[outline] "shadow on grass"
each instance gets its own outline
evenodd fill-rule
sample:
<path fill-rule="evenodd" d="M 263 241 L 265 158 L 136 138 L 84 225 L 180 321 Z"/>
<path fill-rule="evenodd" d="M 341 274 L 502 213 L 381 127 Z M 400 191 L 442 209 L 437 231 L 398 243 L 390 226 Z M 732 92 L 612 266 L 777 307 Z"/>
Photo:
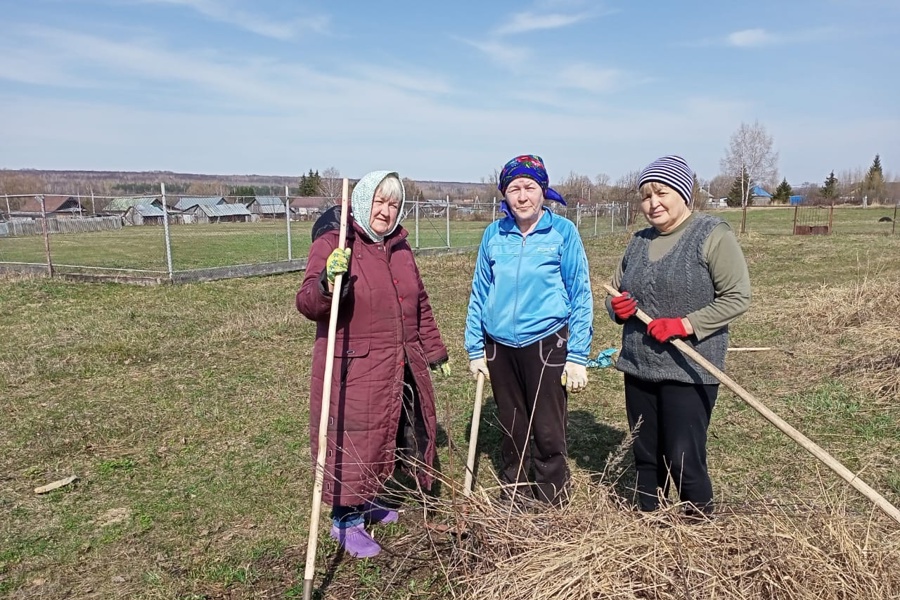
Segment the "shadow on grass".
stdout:
<path fill-rule="evenodd" d="M 577 467 L 591 473 L 592 480 L 608 484 L 617 495 L 628 501 L 634 496 L 634 478 L 633 455 L 626 443 L 627 431 L 610 426 L 597 420 L 595 415 L 585 410 L 573 410 L 568 413 L 568 455 Z M 478 481 L 482 453 L 486 454 L 490 461 L 493 472 L 485 475 L 493 478 L 502 468 L 500 447 L 504 434 L 498 418 L 496 404 L 491 397 L 486 397 L 483 405 L 474 473 L 474 479 Z M 471 417 L 466 426 L 466 432 L 471 430 Z M 481 485 L 490 485 L 496 482 L 483 481 Z"/>

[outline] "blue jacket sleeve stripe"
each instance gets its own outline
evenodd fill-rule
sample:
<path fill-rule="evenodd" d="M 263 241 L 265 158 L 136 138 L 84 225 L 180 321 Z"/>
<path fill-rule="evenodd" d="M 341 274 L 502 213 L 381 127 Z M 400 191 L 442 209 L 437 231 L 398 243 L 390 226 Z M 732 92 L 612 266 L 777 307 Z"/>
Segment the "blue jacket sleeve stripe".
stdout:
<path fill-rule="evenodd" d="M 469 359 L 473 360 L 484 356 L 484 335 L 482 325 L 482 313 L 487 297 L 492 278 L 492 272 L 490 266 L 489 249 L 489 243 L 493 230 L 497 228 L 492 223 L 485 231 L 480 245 L 476 262 L 466 320 L 464 343 Z"/>
<path fill-rule="evenodd" d="M 593 334 L 593 300 L 586 254 L 579 234 L 573 225 L 566 233 L 565 248 L 562 253 L 561 270 L 565 287 L 569 298 L 571 309 L 569 321 L 569 333 L 567 361 L 582 365 L 585 365 L 589 357 Z"/>

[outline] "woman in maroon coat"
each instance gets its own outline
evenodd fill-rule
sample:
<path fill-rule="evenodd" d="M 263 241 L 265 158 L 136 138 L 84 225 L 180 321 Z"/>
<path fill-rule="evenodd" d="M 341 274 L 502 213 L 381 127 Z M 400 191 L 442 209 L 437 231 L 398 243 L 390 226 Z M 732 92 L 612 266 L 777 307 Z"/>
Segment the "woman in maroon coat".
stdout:
<path fill-rule="evenodd" d="M 296 299 L 298 311 L 318 324 L 312 364 L 310 427 L 312 455 L 316 457 L 331 298 L 336 274 L 344 273 L 337 325 L 327 443 L 323 500 L 333 507 L 331 535 L 354 557 L 375 556 L 381 548 L 365 529 L 366 522 L 389 522 L 397 519 L 397 513 L 373 504 L 376 496 L 392 473 L 398 457 L 411 466 L 425 489 L 431 486 L 437 425 L 434 393 L 428 368 L 449 374 L 448 354 L 441 338 L 404 228 L 398 225 L 406 194 L 396 172 L 376 171 L 363 176 L 352 193 L 346 252 L 339 249 L 338 208 L 330 210 L 315 224 L 305 277 Z"/>

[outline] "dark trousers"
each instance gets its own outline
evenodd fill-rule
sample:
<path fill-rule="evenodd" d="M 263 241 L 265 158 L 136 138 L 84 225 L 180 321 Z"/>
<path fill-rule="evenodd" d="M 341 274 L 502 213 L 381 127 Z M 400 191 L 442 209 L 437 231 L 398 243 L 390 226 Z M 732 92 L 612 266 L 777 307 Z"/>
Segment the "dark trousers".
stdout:
<path fill-rule="evenodd" d="M 428 445 L 428 437 L 418 389 L 409 366 L 404 366 L 404 381 L 401 400 L 401 411 L 396 440 L 398 461 L 409 468 L 413 472 L 425 464 L 425 451 Z"/>
<path fill-rule="evenodd" d="M 708 427 L 718 391 L 718 385 L 695 385 L 670 381 L 650 382 L 625 374 L 625 392 L 626 408 L 629 424 L 632 429 L 641 421 L 633 447 L 637 477 L 636 487 L 640 509 L 646 511 L 656 510 L 659 506 L 659 498 L 668 496 L 670 480 L 675 483 L 681 501 L 691 503 L 696 510 L 711 514 L 713 507 L 712 485 L 708 474 L 706 448 Z"/>
<path fill-rule="evenodd" d="M 524 348 L 511 348 L 487 338 L 485 348 L 493 396 L 497 405 L 499 420 L 504 434 L 501 446 L 501 464 L 500 479 L 505 484 L 516 484 L 516 494 L 556 504 L 563 502 L 567 498 L 569 475 L 567 460 L 566 431 L 567 427 L 567 393 L 561 382 L 567 351 L 567 327 Z M 533 469 L 533 478 L 529 477 Z"/>

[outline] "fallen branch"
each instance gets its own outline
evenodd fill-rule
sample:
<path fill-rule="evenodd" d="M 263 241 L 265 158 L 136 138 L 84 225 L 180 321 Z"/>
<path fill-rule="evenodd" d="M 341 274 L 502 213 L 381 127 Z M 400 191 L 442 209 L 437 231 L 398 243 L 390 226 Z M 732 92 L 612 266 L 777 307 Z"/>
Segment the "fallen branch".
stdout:
<path fill-rule="evenodd" d="M 78 477 L 74 475 L 58 480 L 43 486 L 38 487 L 34 489 L 34 494 L 42 494 L 50 492 L 68 485 L 72 483 L 78 479 Z"/>

